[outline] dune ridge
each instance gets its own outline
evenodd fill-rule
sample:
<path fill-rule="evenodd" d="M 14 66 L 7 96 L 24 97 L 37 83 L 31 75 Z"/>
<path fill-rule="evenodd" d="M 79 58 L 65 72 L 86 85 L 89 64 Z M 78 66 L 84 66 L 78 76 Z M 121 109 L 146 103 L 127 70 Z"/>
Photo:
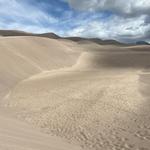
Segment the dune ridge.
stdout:
<path fill-rule="evenodd" d="M 6 92 L 5 92 L 5 96 L 1 102 L 1 106 L 9 109 L 13 109 L 18 118 L 40 128 L 44 132 L 64 138 L 71 142 L 76 143 L 87 150 L 108 150 L 112 149 L 117 150 L 149 150 L 150 144 L 150 133 L 149 120 L 150 118 L 149 105 L 150 107 L 148 90 L 146 90 L 149 86 L 149 71 L 150 55 L 149 46 L 127 46 L 123 47 L 117 46 L 105 46 L 97 44 L 94 42 L 76 42 L 65 39 L 47 39 L 39 37 L 11 37 L 7 38 L 2 38 L 3 42 L 0 45 L 4 45 L 0 49 L 2 51 L 5 46 L 5 53 L 4 52 L 5 59 L 1 59 L 3 64 L 9 62 L 7 57 L 9 56 L 13 58 L 11 64 L 16 60 L 17 67 L 14 71 L 15 64 L 5 67 L 0 71 L 4 74 L 0 79 L 9 85 L 4 90 L 3 85 L 0 91 L 11 91 L 6 97 Z M 20 66 L 23 60 L 25 66 Z M 17 58 L 12 55 L 12 51 L 14 56 L 18 53 Z M 11 81 L 12 77 L 17 82 Z M 11 73 L 17 73 L 13 76 Z M 21 54 L 21 61 L 15 59 L 20 59 Z M 19 75 L 19 79 L 15 77 Z"/>

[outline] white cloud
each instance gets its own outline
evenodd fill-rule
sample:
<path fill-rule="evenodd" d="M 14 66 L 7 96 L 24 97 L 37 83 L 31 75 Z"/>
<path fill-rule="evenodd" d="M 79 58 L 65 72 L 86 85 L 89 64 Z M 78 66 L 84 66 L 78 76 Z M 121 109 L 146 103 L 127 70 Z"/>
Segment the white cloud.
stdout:
<path fill-rule="evenodd" d="M 43 27 L 44 28 L 44 23 L 50 24 L 57 23 L 58 21 L 58 19 L 57 19 L 51 15 L 46 13 L 33 5 L 32 5 L 28 3 L 24 3 L 24 1 L 12 0 L 0 0 L 0 28 L 11 29 L 25 30 L 29 29 L 33 32 L 39 32 L 47 30 L 48 29 L 40 29 Z M 40 30 L 35 30 L 38 28 Z"/>

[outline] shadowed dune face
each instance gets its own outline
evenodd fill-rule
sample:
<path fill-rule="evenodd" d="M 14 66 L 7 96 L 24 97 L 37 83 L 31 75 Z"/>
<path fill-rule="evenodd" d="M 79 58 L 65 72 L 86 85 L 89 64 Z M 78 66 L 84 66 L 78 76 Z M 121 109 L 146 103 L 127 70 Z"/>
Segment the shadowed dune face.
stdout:
<path fill-rule="evenodd" d="M 113 67 L 126 68 L 141 69 L 147 67 L 150 62 L 150 52 L 149 52 L 145 54 L 132 53 L 130 54 L 131 53 L 127 54 L 119 54 L 107 55 L 102 58 L 102 62 L 104 62 L 104 66 L 109 67 Z M 101 63 L 100 61 L 99 64 Z"/>
<path fill-rule="evenodd" d="M 150 51 L 148 51 L 145 53 L 141 53 L 141 50 L 138 54 L 138 52 L 125 52 L 119 51 L 117 52 L 100 52 L 90 53 L 86 52 L 81 55 L 77 63 L 74 67 L 79 69 L 83 69 L 87 70 L 92 69 L 98 69 L 105 68 L 128 69 L 143 69 L 148 67 L 150 63 Z"/>
<path fill-rule="evenodd" d="M 140 81 L 140 85 L 139 88 L 142 95 L 145 97 L 146 101 L 143 105 L 145 106 L 145 107 L 144 111 L 142 108 L 141 111 L 142 113 L 146 115 L 145 116 L 146 116 L 150 119 L 149 115 L 146 114 L 149 114 L 150 112 L 150 91 L 149 93 L 150 89 L 150 74 L 148 70 L 150 69 L 150 66 L 146 72 L 145 73 L 145 69 L 140 75 L 140 79 L 139 77 Z"/>

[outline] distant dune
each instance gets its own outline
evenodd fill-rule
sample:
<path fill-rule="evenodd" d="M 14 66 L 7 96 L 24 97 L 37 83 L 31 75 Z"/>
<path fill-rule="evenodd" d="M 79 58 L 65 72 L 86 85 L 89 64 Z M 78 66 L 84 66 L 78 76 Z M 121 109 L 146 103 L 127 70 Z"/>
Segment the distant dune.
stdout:
<path fill-rule="evenodd" d="M 61 37 L 57 35 L 54 33 L 43 33 L 39 34 L 24 32 L 25 31 L 11 30 L 0 30 L 0 36 L 36 36 L 49 38 L 56 39 L 65 39 L 81 43 L 90 41 L 101 45 L 111 45 L 122 46 L 133 45 L 131 46 L 138 45 L 149 45 L 149 43 L 144 41 L 138 41 L 135 43 L 129 43 L 131 44 L 123 43 L 115 40 L 107 39 L 109 40 L 104 40 L 97 38 L 91 38 L 75 37 Z"/>
<path fill-rule="evenodd" d="M 113 45 L 122 46 L 133 45 L 131 46 L 138 45 L 149 45 L 149 43 L 144 41 L 138 41 L 134 43 L 129 43 L 131 44 L 123 43 L 115 40 L 107 39 L 109 40 L 104 40 L 97 38 L 91 38 L 75 37 L 61 37 L 57 35 L 54 33 L 43 33 L 39 34 L 31 33 L 26 32 L 17 30 L 0 30 L 0 36 L 36 36 L 49 38 L 56 39 L 65 39 L 77 42 L 86 42 L 90 41 L 101 45 Z"/>
<path fill-rule="evenodd" d="M 0 145 L 0 149 L 5 150 L 10 149 L 12 144 L 15 150 L 28 150 L 32 149 L 47 150 L 52 145 L 57 146 L 52 149 L 57 150 L 81 149 L 77 145 L 86 150 L 149 150 L 150 144 L 150 96 L 149 92 L 150 86 L 150 45 L 121 45 L 117 42 L 112 40 L 104 41 L 97 39 L 67 38 L 60 38 L 54 37 L 55 39 L 29 35 L 27 36 L 0 37 L 0 113 Z M 5 124 L 11 124 L 12 121 L 12 125 L 5 126 Z M 66 141 L 72 143 L 72 145 L 66 143 Z M 56 139 L 50 135 L 57 136 Z M 27 138 L 32 139 L 30 142 Z M 24 122 L 29 124 L 28 126 Z M 38 131 L 40 129 L 42 133 Z"/>
<path fill-rule="evenodd" d="M 22 32 L 24 31 L 10 30 L 0 30 L 0 35 L 3 36 L 32 36 L 33 34 L 32 33 Z"/>
<path fill-rule="evenodd" d="M 57 35 L 53 33 L 49 33 L 37 34 L 30 33 L 21 31 L 13 30 L 0 30 L 0 36 L 34 36 L 45 37 L 54 39 L 58 39 L 60 37 L 58 36 Z"/>
<path fill-rule="evenodd" d="M 123 46 L 128 45 L 114 40 L 103 40 L 96 38 L 88 38 L 74 37 L 66 37 L 68 38 L 64 38 L 67 39 L 77 42 L 85 42 L 89 41 L 102 45 L 118 45 Z"/>
<path fill-rule="evenodd" d="M 21 31 L 13 30 L 0 30 L 0 35 L 3 36 L 34 36 L 45 37 L 55 39 L 66 39 L 71 40 L 77 42 L 90 41 L 94 42 L 98 44 L 105 45 L 121 45 L 119 46 L 123 45 L 121 46 L 128 45 L 114 40 L 103 40 L 96 38 L 89 38 L 73 37 L 61 37 L 53 33 L 47 33 L 37 34 L 29 33 Z"/>
<path fill-rule="evenodd" d="M 143 41 L 138 41 L 137 40 L 136 45 L 150 45 L 150 43 Z"/>

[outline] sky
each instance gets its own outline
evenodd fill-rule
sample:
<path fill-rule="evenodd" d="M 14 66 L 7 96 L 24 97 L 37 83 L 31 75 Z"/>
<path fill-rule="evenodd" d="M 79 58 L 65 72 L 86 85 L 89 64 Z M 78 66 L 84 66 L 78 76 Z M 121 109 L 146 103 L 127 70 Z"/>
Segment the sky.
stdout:
<path fill-rule="evenodd" d="M 87 37 L 89 38 L 94 37 L 104 39 L 114 39 L 122 42 L 126 42 L 145 41 L 150 42 L 150 0 L 0 0 L 0 29 L 6 29 L 21 30 L 29 32 L 38 33 L 53 32 L 61 36 L 74 36 Z"/>

